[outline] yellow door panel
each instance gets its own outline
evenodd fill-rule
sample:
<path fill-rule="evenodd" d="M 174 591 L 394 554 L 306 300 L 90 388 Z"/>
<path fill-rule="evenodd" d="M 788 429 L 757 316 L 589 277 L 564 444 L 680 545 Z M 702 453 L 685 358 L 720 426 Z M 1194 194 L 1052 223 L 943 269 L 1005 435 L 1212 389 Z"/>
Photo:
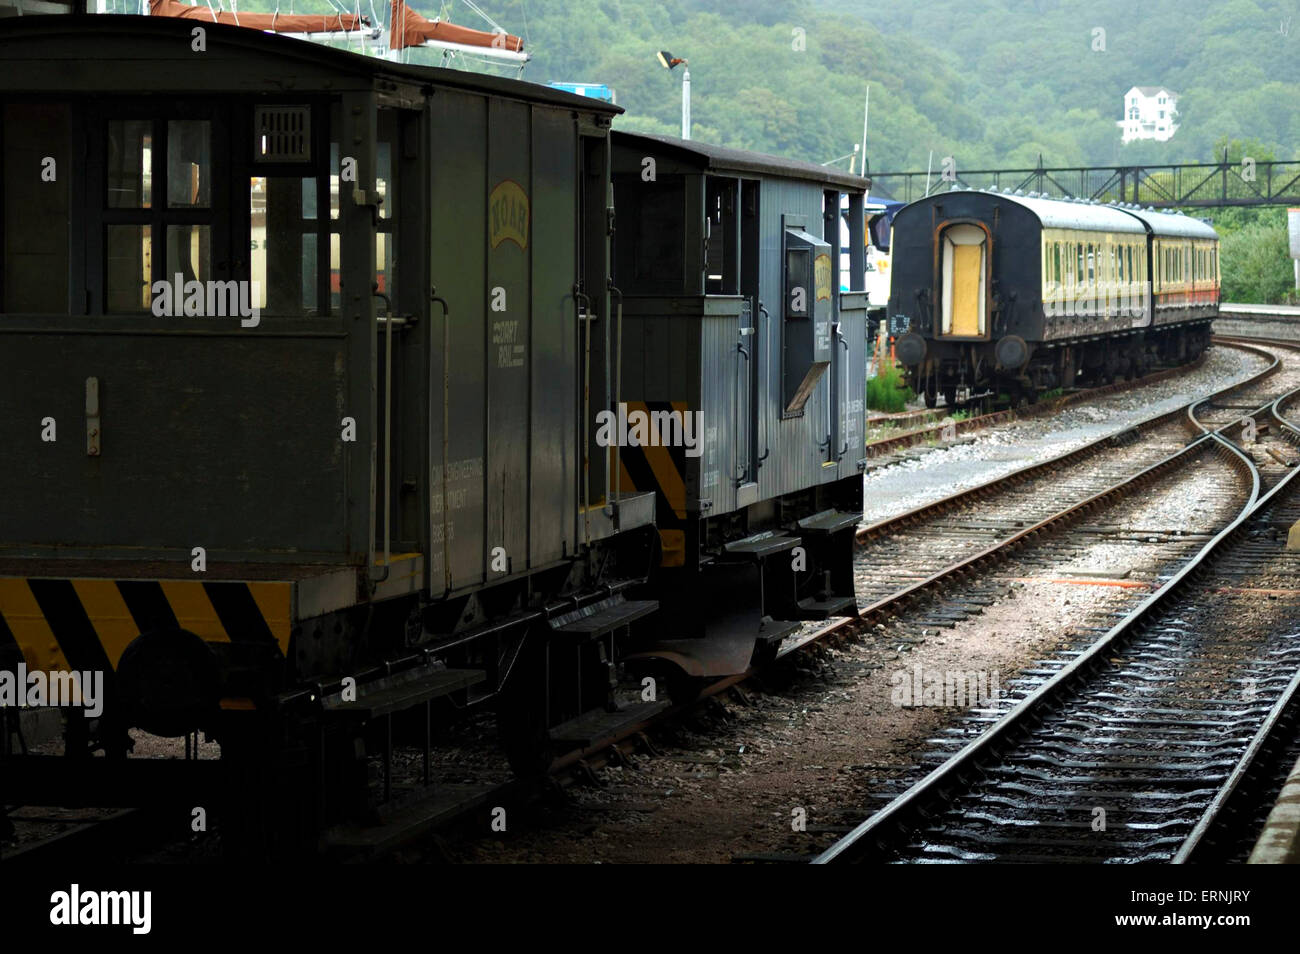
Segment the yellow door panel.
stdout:
<path fill-rule="evenodd" d="M 979 295 L 983 245 L 953 245 L 952 250 L 953 257 L 952 294 L 952 334 L 976 336 L 980 334 L 979 321 L 980 302 Z"/>

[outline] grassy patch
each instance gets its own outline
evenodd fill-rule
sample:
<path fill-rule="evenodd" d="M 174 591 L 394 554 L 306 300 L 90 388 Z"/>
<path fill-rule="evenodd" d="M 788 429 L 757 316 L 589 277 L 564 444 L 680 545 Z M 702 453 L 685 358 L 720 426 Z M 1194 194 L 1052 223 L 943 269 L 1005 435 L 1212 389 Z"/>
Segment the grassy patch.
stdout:
<path fill-rule="evenodd" d="M 871 410 L 887 413 L 897 413 L 903 411 L 908 403 L 914 396 L 912 391 L 903 384 L 903 372 L 896 366 L 885 364 L 877 375 L 867 381 L 867 406 Z"/>

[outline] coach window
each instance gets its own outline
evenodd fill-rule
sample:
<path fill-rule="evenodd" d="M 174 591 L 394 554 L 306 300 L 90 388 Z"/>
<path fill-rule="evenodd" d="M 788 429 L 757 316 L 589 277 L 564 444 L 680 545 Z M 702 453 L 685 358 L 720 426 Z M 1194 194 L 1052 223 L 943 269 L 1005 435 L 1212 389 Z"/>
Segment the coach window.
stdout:
<path fill-rule="evenodd" d="M 707 220 L 705 242 L 705 294 L 726 295 L 739 295 L 739 235 L 737 211 L 739 200 L 739 180 L 709 175 L 706 179 L 705 209 Z M 828 233 L 833 226 L 837 233 L 840 225 L 839 216 L 828 220 Z M 838 241 L 838 234 L 833 237 Z"/>
<path fill-rule="evenodd" d="M 316 178 L 285 176 L 250 177 L 250 278 L 254 285 L 254 302 L 258 308 L 277 315 L 312 314 L 318 309 L 318 199 Z"/>
<path fill-rule="evenodd" d="M 69 106 L 65 103 L 9 103 L 4 105 L 0 134 L 0 172 L 5 180 L 0 197 L 4 216 L 0 222 L 0 236 L 3 240 L 3 267 L 0 271 L 0 311 L 7 313 L 67 313 L 69 304 L 69 241 L 70 223 L 69 184 L 72 179 Z"/>
<path fill-rule="evenodd" d="M 339 301 L 339 178 L 342 172 L 338 143 L 330 143 L 329 130 L 337 131 L 342 120 L 338 105 L 266 104 L 252 110 L 256 140 L 250 182 L 250 236 L 251 250 L 250 273 L 261 307 L 272 315 L 291 317 L 326 315 L 337 310 Z M 386 200 L 380 207 L 381 216 L 389 216 L 390 180 L 385 163 L 392 157 L 381 149 L 376 170 L 376 194 Z M 381 291 L 388 279 L 383 270 L 392 257 L 384 236 L 377 239 L 377 267 Z M 380 228 L 390 232 L 391 221 Z"/>
<path fill-rule="evenodd" d="M 152 283 L 157 280 L 206 281 L 212 277 L 214 184 L 212 124 L 208 119 L 152 117 L 109 118 L 103 127 L 104 147 L 101 213 L 104 269 L 104 308 L 109 313 L 143 312 L 150 308 Z"/>
<path fill-rule="evenodd" d="M 615 201 L 619 216 L 614 245 L 616 283 L 624 294 L 679 294 L 686 283 L 685 249 L 680 239 L 684 218 L 686 193 L 685 178 L 681 175 L 660 173 L 656 180 L 648 183 L 641 180 L 639 174 L 621 173 L 614 176 Z"/>
<path fill-rule="evenodd" d="M 397 256 L 394 213 L 397 209 L 393 163 L 393 143 L 398 141 L 396 115 L 392 109 L 383 109 L 379 111 L 378 128 L 376 184 L 376 193 L 380 200 L 378 221 L 376 228 L 376 280 L 379 291 L 391 297 L 394 293 Z M 377 303 L 381 311 L 384 307 L 382 301 Z"/>

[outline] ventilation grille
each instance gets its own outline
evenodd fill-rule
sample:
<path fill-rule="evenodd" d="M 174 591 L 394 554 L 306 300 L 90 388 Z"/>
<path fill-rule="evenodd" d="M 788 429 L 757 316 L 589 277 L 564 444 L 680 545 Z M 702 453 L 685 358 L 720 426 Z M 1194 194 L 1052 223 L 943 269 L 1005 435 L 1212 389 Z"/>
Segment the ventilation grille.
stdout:
<path fill-rule="evenodd" d="M 273 107 L 256 107 L 254 119 L 254 159 L 258 162 L 307 162 L 311 160 L 311 137 L 310 106 L 277 106 Z"/>

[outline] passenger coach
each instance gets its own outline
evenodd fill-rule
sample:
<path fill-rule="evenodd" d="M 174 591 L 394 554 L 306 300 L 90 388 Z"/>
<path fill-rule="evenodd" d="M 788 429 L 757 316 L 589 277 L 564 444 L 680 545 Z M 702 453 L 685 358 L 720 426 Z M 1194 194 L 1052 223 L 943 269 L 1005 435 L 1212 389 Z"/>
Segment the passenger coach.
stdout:
<path fill-rule="evenodd" d="M 979 395 L 1007 392 L 1013 400 L 1032 400 L 1040 391 L 1138 377 L 1158 364 L 1177 364 L 1195 359 L 1209 343 L 1211 321 L 1218 314 L 1218 236 L 1208 224 L 1185 216 L 1126 206 L 956 189 L 912 203 L 897 213 L 894 222 L 895 261 L 890 300 L 891 326 L 906 328 L 896 350 L 916 391 L 933 407 L 941 394 L 950 406 Z"/>

